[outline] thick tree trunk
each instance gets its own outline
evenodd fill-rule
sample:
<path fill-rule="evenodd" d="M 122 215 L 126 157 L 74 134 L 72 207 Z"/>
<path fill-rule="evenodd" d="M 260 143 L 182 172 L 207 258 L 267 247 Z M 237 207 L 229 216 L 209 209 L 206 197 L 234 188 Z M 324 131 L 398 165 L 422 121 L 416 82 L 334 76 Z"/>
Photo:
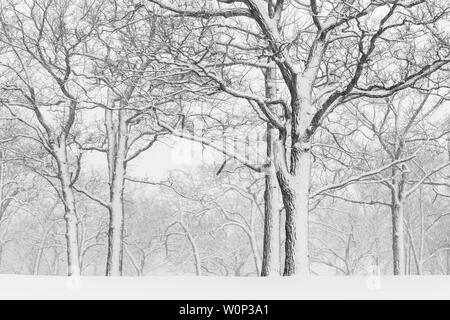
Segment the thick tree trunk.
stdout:
<path fill-rule="evenodd" d="M 279 139 L 273 144 L 274 148 L 273 152 L 278 182 L 281 192 L 284 205 L 286 218 L 285 225 L 286 238 L 285 243 L 285 262 L 283 275 L 287 276 L 296 275 L 309 275 L 308 223 L 309 203 L 310 174 L 311 168 L 311 157 L 308 144 L 304 145 L 302 151 L 297 153 L 295 161 L 297 166 L 292 175 L 286 167 L 286 163 L 285 159 L 286 155 L 283 139 Z"/>
<path fill-rule="evenodd" d="M 309 211 L 309 194 L 311 179 L 311 143 L 309 134 L 310 114 L 312 109 L 311 102 L 311 93 L 312 83 L 305 82 L 297 91 L 302 93 L 302 97 L 293 97 L 292 108 L 291 139 L 290 143 L 291 147 L 289 169 L 288 171 L 286 162 L 287 154 L 285 147 L 276 147 L 280 155 L 276 158 L 284 158 L 281 163 L 286 163 L 284 168 L 282 164 L 277 171 L 278 179 L 283 199 L 286 215 L 285 230 L 286 234 L 285 249 L 285 257 L 284 276 L 299 275 L 304 276 L 309 275 L 309 247 L 308 243 L 309 233 L 308 223 Z"/>
<path fill-rule="evenodd" d="M 78 276 L 81 274 L 80 265 L 80 251 L 78 237 L 78 218 L 76 210 L 75 199 L 71 183 L 71 176 L 69 171 L 66 146 L 64 141 L 60 141 L 60 145 L 56 148 L 55 153 L 58 165 L 58 174 L 61 186 L 63 202 L 64 202 L 65 213 L 64 217 L 66 224 L 66 238 L 68 262 L 68 276 Z"/>
<path fill-rule="evenodd" d="M 281 203 L 274 164 L 272 163 L 265 173 L 265 186 L 264 199 L 265 203 L 264 220 L 264 228 L 263 257 L 261 269 L 261 276 L 280 276 L 280 228 L 279 224 L 280 220 L 279 215 L 280 215 Z M 272 68 L 267 70 L 265 75 L 266 91 L 266 97 L 273 100 L 276 96 L 276 70 Z M 273 159 L 272 150 L 272 142 L 278 138 L 278 131 L 271 124 L 267 124 L 266 138 L 267 146 L 267 158 Z"/>
<path fill-rule="evenodd" d="M 392 214 L 392 238 L 393 260 L 393 269 L 394 275 L 405 275 L 405 260 L 404 237 L 404 226 L 403 217 L 404 219 L 403 204 L 400 202 L 394 201 L 391 208 Z"/>
<path fill-rule="evenodd" d="M 280 184 L 283 196 L 283 200 L 286 213 L 286 219 L 285 228 L 286 232 L 285 251 L 285 259 L 284 276 L 299 275 L 309 275 L 309 258 L 308 237 L 309 231 L 308 224 L 309 202 L 310 171 L 311 165 L 310 153 L 303 153 L 299 159 L 300 167 L 296 176 L 283 177 L 279 175 Z"/>

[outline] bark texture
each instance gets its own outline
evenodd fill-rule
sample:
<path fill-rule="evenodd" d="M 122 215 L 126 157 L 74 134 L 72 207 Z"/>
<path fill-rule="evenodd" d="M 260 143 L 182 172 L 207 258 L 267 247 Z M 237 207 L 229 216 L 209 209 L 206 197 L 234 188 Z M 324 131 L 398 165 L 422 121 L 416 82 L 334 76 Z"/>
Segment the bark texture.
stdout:
<path fill-rule="evenodd" d="M 280 218 L 281 202 L 275 169 L 274 165 L 271 160 L 270 167 L 265 171 L 264 212 L 264 229 L 263 256 L 261 270 L 261 276 L 276 276 L 280 275 Z M 269 68 L 265 74 L 266 96 L 269 99 L 276 99 L 276 72 L 275 68 Z M 277 130 L 268 122 L 266 131 L 267 155 L 269 159 L 273 159 L 272 150 L 273 150 L 272 143 L 278 139 L 278 134 Z"/>
<path fill-rule="evenodd" d="M 113 111 L 111 110 L 106 110 L 105 113 L 108 142 L 108 153 L 110 200 L 109 208 L 108 208 L 110 219 L 108 234 L 108 250 L 106 272 L 106 276 L 122 276 L 123 254 L 124 215 L 123 197 L 125 184 L 126 163 L 128 132 L 126 119 L 124 110 Z"/>
<path fill-rule="evenodd" d="M 66 224 L 66 235 L 68 266 L 68 276 L 78 276 L 81 274 L 80 265 L 80 249 L 78 236 L 79 228 L 74 194 L 68 162 L 66 145 L 64 139 L 60 139 L 59 143 L 53 147 L 54 149 L 54 154 L 57 161 L 58 169 L 58 175 L 61 186 L 61 193 L 65 212 L 64 217 Z"/>

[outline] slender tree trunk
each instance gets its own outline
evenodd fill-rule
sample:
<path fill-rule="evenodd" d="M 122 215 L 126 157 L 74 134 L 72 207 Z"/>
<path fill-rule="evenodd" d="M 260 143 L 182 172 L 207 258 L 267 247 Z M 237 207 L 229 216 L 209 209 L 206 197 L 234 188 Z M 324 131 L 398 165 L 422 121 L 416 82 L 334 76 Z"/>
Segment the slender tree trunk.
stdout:
<path fill-rule="evenodd" d="M 33 273 L 34 275 L 38 275 L 39 273 L 40 264 L 42 257 L 44 249 L 45 244 L 47 240 L 47 238 L 51 230 L 56 223 L 56 221 L 55 221 L 45 230 L 44 231 L 43 235 L 39 244 L 38 251 L 34 262 Z"/>
<path fill-rule="evenodd" d="M 420 236 L 419 251 L 418 255 L 417 272 L 418 276 L 423 274 L 423 258 L 425 242 L 425 215 L 423 205 L 423 190 L 422 185 L 419 189 L 419 198 L 420 220 Z"/>
<path fill-rule="evenodd" d="M 5 158 L 5 154 L 4 150 L 0 150 L 0 221 L 4 216 L 11 202 L 13 201 L 13 197 L 17 195 L 19 192 L 19 188 L 17 188 L 13 191 L 6 194 L 5 193 L 4 187 L 6 182 L 6 171 L 7 169 L 5 163 L 6 159 Z"/>
<path fill-rule="evenodd" d="M 109 210 L 110 221 L 108 235 L 108 250 L 107 263 L 106 276 L 122 276 L 123 254 L 123 241 L 124 221 L 123 194 L 122 190 L 119 190 L 121 182 L 114 182 L 111 192 L 111 204 Z"/>
<path fill-rule="evenodd" d="M 200 254 L 194 238 L 190 232 L 189 228 L 183 223 L 185 222 L 180 221 L 179 223 L 182 228 L 184 231 L 188 240 L 191 245 L 192 250 L 194 258 L 195 271 L 197 276 L 201 276 L 202 274 L 202 268 Z"/>
<path fill-rule="evenodd" d="M 397 168 L 392 168 L 392 178 L 391 203 L 392 227 L 392 238 L 393 260 L 393 271 L 394 275 L 405 275 L 406 269 L 405 239 L 404 224 L 405 226 L 404 211 L 405 201 L 403 192 L 404 190 L 405 181 L 407 181 L 407 173 L 404 171 L 400 173 Z M 401 152 L 397 150 L 397 158 L 400 157 Z"/>
<path fill-rule="evenodd" d="M 280 227 L 279 222 L 280 208 L 279 204 L 280 200 L 278 195 L 279 191 L 277 185 L 276 176 L 273 168 L 270 168 L 270 172 L 266 173 L 265 180 L 265 190 L 264 195 L 265 205 L 264 228 L 263 253 L 262 267 L 261 276 L 280 276 Z"/>
<path fill-rule="evenodd" d="M 109 170 L 110 198 L 109 213 L 110 219 L 108 235 L 108 250 L 106 272 L 107 276 L 122 276 L 123 254 L 124 215 L 123 197 L 125 181 L 127 146 L 127 136 L 128 138 L 127 126 L 124 109 L 117 111 L 117 119 L 114 119 L 114 112 L 107 109 L 105 114 L 108 139 L 108 158 Z"/>
<path fill-rule="evenodd" d="M 78 276 L 81 274 L 80 265 L 80 251 L 78 237 L 78 217 L 76 209 L 74 193 L 71 183 L 71 176 L 69 171 L 65 141 L 61 141 L 55 151 L 58 167 L 58 173 L 61 186 L 63 202 L 64 203 L 65 213 L 64 217 L 66 224 L 66 238 L 68 262 L 68 276 Z"/>
<path fill-rule="evenodd" d="M 450 250 L 446 250 L 446 274 L 449 275 L 450 275 Z"/>
<path fill-rule="evenodd" d="M 274 164 L 272 162 L 265 174 L 265 183 L 264 202 L 265 200 L 264 223 L 263 258 L 261 269 L 261 276 L 280 276 L 280 238 L 279 227 L 281 203 Z M 269 99 L 274 99 L 276 96 L 276 72 L 275 68 L 269 68 L 265 74 L 266 96 Z M 272 142 L 278 138 L 278 132 L 272 125 L 268 123 L 266 132 L 267 152 L 267 157 L 272 160 Z"/>
<path fill-rule="evenodd" d="M 446 250 L 446 274 L 449 275 L 450 275 L 450 250 Z M 450 132 L 448 133 L 447 134 L 447 145 L 448 159 L 450 162 Z M 448 170 L 450 176 L 450 169 L 449 171 Z M 450 246 L 450 243 L 447 245 Z M 449 124 L 450 126 L 450 123 Z"/>
<path fill-rule="evenodd" d="M 258 248 L 258 243 L 254 234 L 255 233 L 251 233 L 250 235 L 249 233 L 249 238 L 252 251 L 254 259 L 257 276 L 261 274 L 261 267 L 263 264 L 261 257 L 260 252 Z"/>
<path fill-rule="evenodd" d="M 3 210 L 4 204 L 4 198 L 3 194 L 4 190 L 4 180 L 5 170 L 4 165 L 5 167 L 4 160 L 3 151 L 4 150 L 0 149 L 0 220 L 2 219 L 4 212 L 4 208 Z"/>
<path fill-rule="evenodd" d="M 7 204 L 5 203 L 4 188 L 6 171 L 5 160 L 6 160 L 5 153 L 3 147 L 0 150 L 0 222 L 6 210 Z M 3 107 L 0 111 L 0 116 L 4 118 L 4 112 Z"/>
<path fill-rule="evenodd" d="M 131 251 L 126 247 L 128 246 L 124 246 L 124 252 L 126 252 L 129 257 L 130 260 L 132 264 L 136 271 L 137 275 L 138 276 L 142 276 L 143 273 L 142 260 L 139 266 L 134 256 Z"/>
<path fill-rule="evenodd" d="M 392 232 L 393 264 L 393 269 L 394 275 L 405 275 L 405 260 L 404 237 L 404 224 L 403 220 L 404 216 L 403 203 L 395 201 L 394 202 L 391 208 L 392 216 Z"/>

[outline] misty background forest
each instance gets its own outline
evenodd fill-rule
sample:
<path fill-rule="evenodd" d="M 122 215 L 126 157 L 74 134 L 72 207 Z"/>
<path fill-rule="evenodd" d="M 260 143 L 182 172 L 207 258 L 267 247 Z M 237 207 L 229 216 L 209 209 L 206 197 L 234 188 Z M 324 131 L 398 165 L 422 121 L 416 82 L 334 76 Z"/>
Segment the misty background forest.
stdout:
<path fill-rule="evenodd" d="M 450 271 L 450 2 L 433 0 L 0 0 L 0 274 L 115 276 L 184 275 L 200 276 L 389 275 L 449 275 Z"/>

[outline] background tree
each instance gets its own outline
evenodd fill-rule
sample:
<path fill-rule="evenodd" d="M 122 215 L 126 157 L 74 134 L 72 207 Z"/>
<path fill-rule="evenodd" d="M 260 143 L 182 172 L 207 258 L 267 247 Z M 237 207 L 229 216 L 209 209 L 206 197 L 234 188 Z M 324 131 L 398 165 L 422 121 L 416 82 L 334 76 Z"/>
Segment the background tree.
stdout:
<path fill-rule="evenodd" d="M 93 29 L 83 25 L 87 8 L 82 7 L 82 1 L 70 4 L 66 2 L 38 1 L 37 2 L 20 4 L 9 3 L 3 6 L 1 19 L 2 27 L 0 39 L 5 49 L 2 53 L 2 95 L 6 98 L 2 104 L 9 112 L 11 116 L 17 118 L 27 134 L 20 135 L 16 138 L 27 139 L 38 144 L 39 148 L 51 156 L 47 160 L 52 169 L 42 168 L 42 159 L 21 155 L 41 166 L 34 168 L 54 186 L 65 208 L 68 267 L 69 275 L 80 275 L 79 226 L 73 185 L 79 175 L 81 155 L 71 148 L 73 144 L 74 127 L 77 121 L 77 114 L 81 106 L 79 100 L 80 93 L 77 75 L 77 70 L 84 65 L 78 56 Z M 76 8 L 78 21 L 71 23 L 68 18 Z"/>

